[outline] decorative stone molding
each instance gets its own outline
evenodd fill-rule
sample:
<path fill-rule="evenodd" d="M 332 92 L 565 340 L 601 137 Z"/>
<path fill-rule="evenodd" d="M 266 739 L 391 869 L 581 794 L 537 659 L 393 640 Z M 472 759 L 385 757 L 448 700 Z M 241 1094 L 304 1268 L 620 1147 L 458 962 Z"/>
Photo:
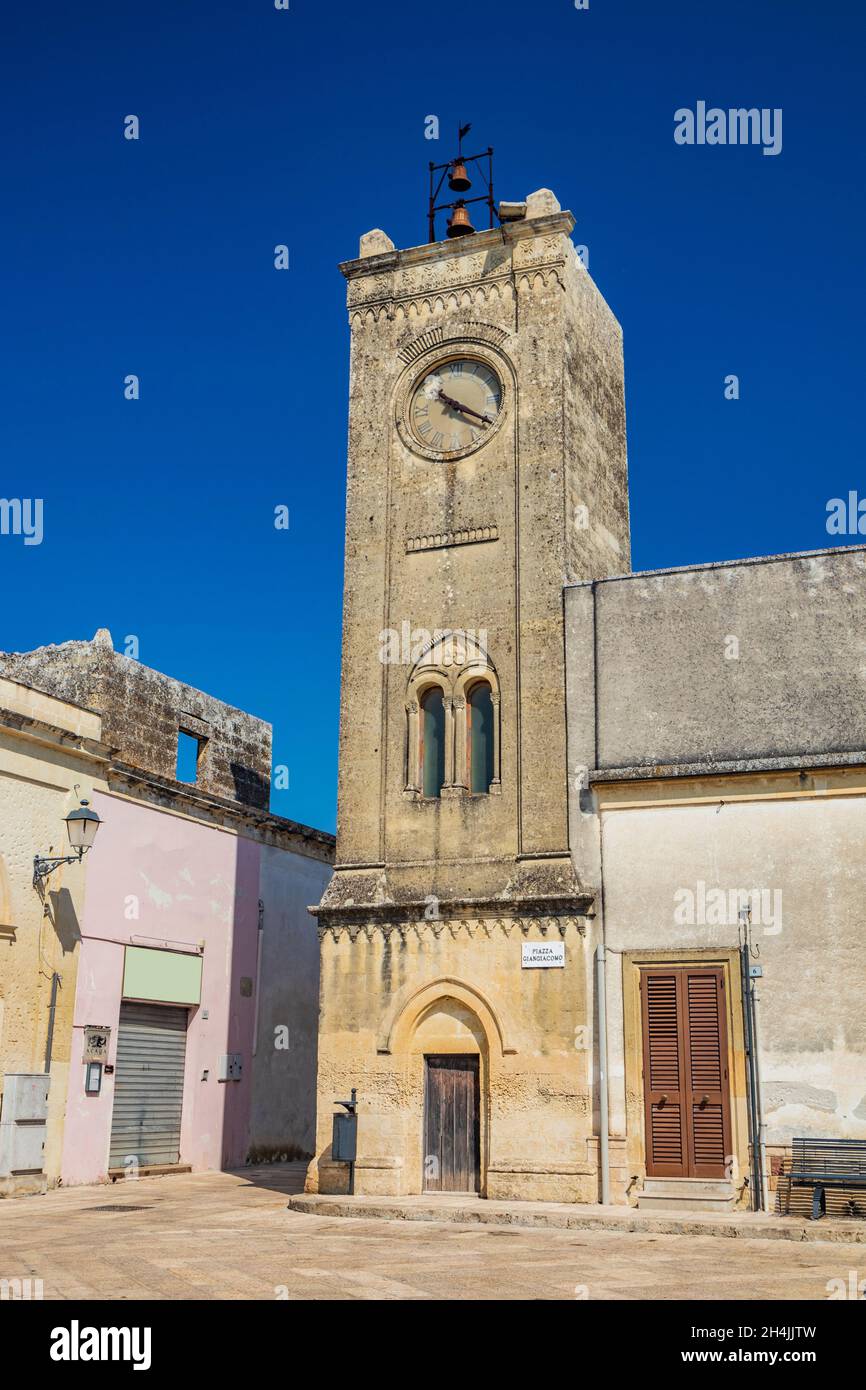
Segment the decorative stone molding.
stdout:
<path fill-rule="evenodd" d="M 405 365 L 409 365 L 426 351 L 439 345 L 444 341 L 444 328 L 436 327 L 415 338 L 398 352 L 398 356 Z"/>
<path fill-rule="evenodd" d="M 556 284 L 561 290 L 565 288 L 563 277 L 556 268 L 543 270 L 539 269 L 531 272 L 522 272 L 516 276 L 516 283 L 518 291 L 525 290 L 532 292 L 540 287 L 545 289 L 551 284 Z"/>
<path fill-rule="evenodd" d="M 471 309 L 476 306 L 508 304 L 510 310 L 515 295 L 510 274 L 494 278 L 480 285 L 468 286 L 460 290 L 426 295 L 410 295 L 398 300 L 391 297 L 373 302 L 363 307 L 350 304 L 349 322 L 353 329 L 364 323 L 377 324 L 382 317 L 399 322 L 402 318 L 415 323 L 429 316 L 462 309 Z"/>
<path fill-rule="evenodd" d="M 452 274 L 479 276 L 491 261 L 501 257 L 508 258 L 511 250 L 524 242 L 544 237 L 559 236 L 569 238 L 575 226 L 572 213 L 560 211 L 526 218 L 506 226 L 476 233 L 471 238 L 453 242 L 426 243 L 415 247 L 385 252 L 370 258 L 358 258 L 341 263 L 340 269 L 349 283 L 367 280 L 374 276 L 397 271 L 404 275 L 417 271 L 424 272 L 443 264 L 449 265 Z"/>
<path fill-rule="evenodd" d="M 476 320 L 471 320 L 461 326 L 459 334 L 454 337 L 455 345 L 462 345 L 469 339 L 489 342 L 500 347 L 509 335 L 507 330 Z M 428 350 L 442 345 L 446 342 L 445 329 L 439 326 L 420 334 L 399 350 L 398 355 L 403 364 L 409 365 Z"/>
<path fill-rule="evenodd" d="M 561 904 L 548 900 L 505 903 L 499 902 L 467 904 L 463 908 L 444 902 L 439 903 L 440 917 L 429 919 L 423 917 L 427 904 L 398 906 L 334 909 L 319 913 L 319 935 L 321 940 L 328 936 L 337 944 L 342 936 L 353 943 L 361 939 L 371 943 L 377 937 L 387 938 L 397 933 L 404 942 L 412 935 L 419 942 L 432 936 L 437 939 L 445 932 L 454 940 L 464 935 L 472 939 L 482 933 L 488 939 L 497 932 L 509 937 L 516 931 L 522 937 L 555 935 L 563 939 L 573 932 L 584 936 L 593 903 L 592 896 L 565 899 Z"/>
<path fill-rule="evenodd" d="M 499 540 L 498 525 L 494 524 L 481 527 L 467 527 L 456 531 L 411 537 L 406 539 L 406 552 L 408 553 Z"/>
<path fill-rule="evenodd" d="M 517 1051 L 505 1030 L 501 1016 L 481 991 L 474 985 L 453 977 L 444 976 L 419 986 L 415 985 L 407 986 L 399 995 L 377 1038 L 377 1054 L 403 1053 L 410 1037 L 424 1013 L 439 1001 L 452 998 L 471 1011 L 478 1020 L 487 1038 L 488 1046 L 498 1050 L 503 1054 L 513 1054 Z"/>
<path fill-rule="evenodd" d="M 574 222 L 567 212 L 526 219 L 493 232 L 476 234 L 468 247 L 445 248 L 440 244 L 364 258 L 341 266 L 347 278 L 347 305 L 353 329 L 366 322 L 376 323 L 383 314 L 387 319 L 417 321 L 433 315 L 483 304 L 513 305 L 515 276 L 521 275 L 522 289 L 531 291 L 552 281 L 563 285 L 565 260 L 571 255 L 570 233 Z M 543 271 L 542 278 L 526 275 L 530 267 Z"/>

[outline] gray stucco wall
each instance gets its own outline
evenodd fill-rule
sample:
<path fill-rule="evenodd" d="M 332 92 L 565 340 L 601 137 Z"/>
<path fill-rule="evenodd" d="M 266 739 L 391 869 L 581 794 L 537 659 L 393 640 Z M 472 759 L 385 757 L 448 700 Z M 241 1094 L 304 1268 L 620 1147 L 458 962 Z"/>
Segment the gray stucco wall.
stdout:
<path fill-rule="evenodd" d="M 681 893 L 735 889 L 762 893 L 767 920 L 753 920 L 753 946 L 765 972 L 757 990 L 766 1142 L 785 1146 L 795 1134 L 866 1138 L 866 1019 L 862 1005 L 864 981 L 863 904 L 866 894 L 866 866 L 862 852 L 866 828 L 866 799 L 861 795 L 820 796 L 804 794 L 802 798 L 612 809 L 603 814 L 606 942 L 610 957 L 610 1073 L 614 1133 L 622 1133 L 625 1102 L 619 979 L 621 952 L 657 948 L 679 952 L 738 946 L 737 920 L 700 922 L 684 922 L 677 908 Z"/>
<path fill-rule="evenodd" d="M 737 906 L 723 917 L 680 916 L 684 896 L 698 904 L 703 894 L 745 891 L 753 900 L 753 941 L 765 971 L 758 990 L 763 1110 L 768 1145 L 782 1150 L 797 1133 L 861 1138 L 866 1132 L 866 1070 L 863 847 L 866 824 L 866 548 L 859 547 L 643 574 L 570 586 L 565 592 L 570 840 L 577 877 L 596 897 L 595 931 L 608 949 L 607 1006 L 612 1137 L 628 1140 L 628 1174 L 635 1172 L 636 1138 L 640 1137 L 640 1055 L 628 1060 L 626 962 L 651 951 L 673 962 L 738 947 Z M 764 898 L 773 908 L 770 923 L 754 913 Z"/>
<path fill-rule="evenodd" d="M 569 587 L 565 593 L 569 656 L 570 746 L 572 763 L 603 770 L 662 765 L 713 764 L 844 753 L 866 750 L 866 548 L 859 547 L 632 575 Z"/>
<path fill-rule="evenodd" d="M 315 1142 L 317 1054 L 319 991 L 319 946 L 316 920 L 307 912 L 307 905 L 318 903 L 332 872 L 331 865 L 274 847 L 262 846 L 260 889 L 264 909 L 261 966 L 261 993 L 250 1118 L 250 1161 L 311 1158 Z M 279 1030 L 288 1029 L 288 1046 L 277 1045 L 284 1040 Z"/>

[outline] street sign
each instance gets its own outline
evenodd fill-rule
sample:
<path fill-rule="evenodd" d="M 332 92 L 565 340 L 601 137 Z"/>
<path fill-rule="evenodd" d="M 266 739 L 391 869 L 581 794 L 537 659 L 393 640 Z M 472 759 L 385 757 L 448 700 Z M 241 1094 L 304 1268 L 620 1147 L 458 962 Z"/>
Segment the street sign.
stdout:
<path fill-rule="evenodd" d="M 565 942 L 551 943 L 531 942 L 522 944 L 521 968 L 563 968 L 565 963 Z"/>

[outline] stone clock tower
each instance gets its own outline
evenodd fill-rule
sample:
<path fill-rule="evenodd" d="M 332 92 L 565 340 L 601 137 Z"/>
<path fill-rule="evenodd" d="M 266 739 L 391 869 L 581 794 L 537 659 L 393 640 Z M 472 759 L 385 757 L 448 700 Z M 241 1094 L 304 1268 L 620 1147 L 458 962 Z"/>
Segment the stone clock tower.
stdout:
<path fill-rule="evenodd" d="M 359 1116 L 355 1192 L 388 1194 L 468 1189 L 490 1197 L 597 1200 L 587 1008 L 593 900 L 573 870 L 568 821 L 563 585 L 630 569 L 621 331 L 570 241 L 574 218 L 543 190 L 527 198 L 523 215 L 495 230 L 400 251 L 379 231 L 361 238 L 361 256 L 341 266 L 348 283 L 351 359 L 337 863 L 318 913 L 322 948 L 317 1151 L 307 1186 L 345 1191 L 349 1168 L 331 1153 L 333 1102 L 358 1090 Z"/>

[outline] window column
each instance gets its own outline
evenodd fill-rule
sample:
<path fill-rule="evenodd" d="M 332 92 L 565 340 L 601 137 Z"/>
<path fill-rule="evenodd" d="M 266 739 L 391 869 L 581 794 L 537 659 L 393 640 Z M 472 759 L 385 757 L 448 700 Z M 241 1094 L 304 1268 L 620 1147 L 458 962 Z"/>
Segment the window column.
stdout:
<path fill-rule="evenodd" d="M 409 700 L 406 705 L 407 723 L 407 763 L 405 792 L 413 796 L 420 794 L 420 734 L 419 705 L 417 700 Z"/>

